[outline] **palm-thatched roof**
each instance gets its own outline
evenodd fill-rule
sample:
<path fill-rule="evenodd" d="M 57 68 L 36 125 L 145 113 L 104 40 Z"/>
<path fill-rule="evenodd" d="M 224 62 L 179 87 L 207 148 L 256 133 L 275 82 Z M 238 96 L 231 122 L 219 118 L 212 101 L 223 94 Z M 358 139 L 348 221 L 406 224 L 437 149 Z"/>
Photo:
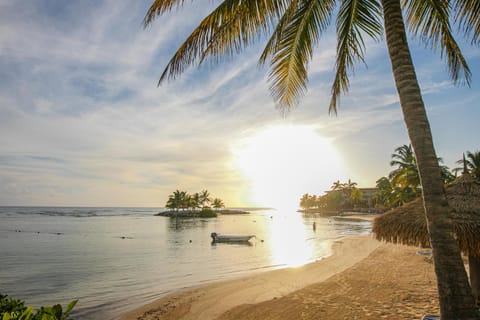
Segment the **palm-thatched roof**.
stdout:
<path fill-rule="evenodd" d="M 464 174 L 446 187 L 446 196 L 449 204 L 453 211 L 452 216 L 456 238 L 459 242 L 460 248 L 465 254 L 475 256 L 480 256 L 480 181 L 473 178 L 468 174 Z M 372 230 L 377 240 L 381 240 L 389 242 L 415 246 L 429 247 L 430 245 L 424 212 L 422 199 L 419 198 L 402 206 L 389 211 L 382 215 L 374 219 Z"/>

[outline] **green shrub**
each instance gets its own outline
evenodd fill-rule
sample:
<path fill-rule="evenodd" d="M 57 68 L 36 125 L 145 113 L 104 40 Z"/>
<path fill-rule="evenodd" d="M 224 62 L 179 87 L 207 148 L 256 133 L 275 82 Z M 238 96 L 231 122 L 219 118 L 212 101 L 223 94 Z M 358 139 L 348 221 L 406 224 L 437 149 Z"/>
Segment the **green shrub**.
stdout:
<path fill-rule="evenodd" d="M 61 305 L 57 304 L 51 307 L 42 307 L 34 312 L 33 307 L 29 307 L 25 306 L 25 302 L 17 299 L 11 299 L 6 295 L 0 293 L 0 319 L 3 320 L 65 320 L 72 319 L 68 316 L 72 310 L 78 301 L 79 300 L 75 300 L 70 303 L 64 312 Z"/>
<path fill-rule="evenodd" d="M 216 212 L 213 210 L 209 208 L 204 208 L 200 211 L 199 216 L 199 217 L 204 218 L 209 218 L 216 217 L 218 216 Z"/>

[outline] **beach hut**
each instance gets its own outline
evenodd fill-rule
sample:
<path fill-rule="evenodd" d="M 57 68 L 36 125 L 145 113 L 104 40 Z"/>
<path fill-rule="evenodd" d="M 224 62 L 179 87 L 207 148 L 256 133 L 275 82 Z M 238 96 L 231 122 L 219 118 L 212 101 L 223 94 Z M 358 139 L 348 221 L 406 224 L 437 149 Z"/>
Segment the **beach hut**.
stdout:
<path fill-rule="evenodd" d="M 477 303 L 479 305 L 480 285 L 480 181 L 474 178 L 469 173 L 465 173 L 453 182 L 446 186 L 445 190 L 448 203 L 453 210 L 452 218 L 455 235 L 459 243 L 460 248 L 463 253 L 468 256 L 470 275 L 470 280 L 473 293 Z M 372 230 L 377 240 L 407 245 L 415 246 L 430 247 L 426 221 L 424 214 L 422 199 L 419 198 L 402 206 L 389 211 L 373 220 Z"/>

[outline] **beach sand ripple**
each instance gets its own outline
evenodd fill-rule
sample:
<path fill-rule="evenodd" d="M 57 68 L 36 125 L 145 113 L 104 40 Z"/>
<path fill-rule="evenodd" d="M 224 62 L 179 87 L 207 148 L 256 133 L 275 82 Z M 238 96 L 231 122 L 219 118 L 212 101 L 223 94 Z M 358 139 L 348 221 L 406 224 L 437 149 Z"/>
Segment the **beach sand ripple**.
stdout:
<path fill-rule="evenodd" d="M 241 305 L 228 311 L 218 318 L 223 320 L 236 319 L 363 319 L 420 319 L 423 314 L 439 312 L 436 282 L 432 264 L 429 258 L 415 254 L 415 248 L 391 245 L 383 245 L 377 249 L 366 259 L 345 271 L 337 274 L 323 282 L 312 285 L 280 298 L 252 305 Z"/>

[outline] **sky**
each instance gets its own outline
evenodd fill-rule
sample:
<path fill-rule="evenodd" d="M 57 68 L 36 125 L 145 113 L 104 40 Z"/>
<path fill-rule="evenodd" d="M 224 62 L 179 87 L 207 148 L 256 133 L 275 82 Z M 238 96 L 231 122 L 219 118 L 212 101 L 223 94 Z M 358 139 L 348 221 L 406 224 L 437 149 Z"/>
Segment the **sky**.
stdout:
<path fill-rule="evenodd" d="M 185 2 L 184 8 L 157 19 L 152 25 L 144 30 L 142 23 L 151 1 L 101 0 L 64 1 L 58 0 L 0 0 L 0 205 L 51 206 L 107 206 L 162 207 L 171 193 L 177 189 L 192 193 L 207 189 L 213 197 L 222 198 L 228 207 L 262 206 L 278 207 L 296 206 L 302 193 L 322 194 L 337 180 L 353 180 L 361 187 L 374 187 L 376 180 L 392 171 L 389 162 L 394 149 L 408 142 L 384 41 L 367 41 L 366 65 L 357 65 L 351 80 L 349 93 L 341 97 L 337 117 L 328 113 L 331 83 L 334 75 L 335 37 L 333 28 L 323 35 L 310 63 L 308 91 L 295 108 L 285 113 L 276 106 L 269 92 L 268 66 L 259 66 L 258 61 L 264 39 L 237 55 L 218 64 L 206 63 L 199 67 L 191 67 L 177 79 L 157 86 L 159 76 L 179 45 L 217 2 Z M 432 129 L 437 153 L 451 169 L 466 150 L 479 151 L 480 50 L 460 43 L 474 75 L 471 87 L 453 86 L 439 52 L 433 52 L 416 39 L 410 38 L 410 46 Z"/>

